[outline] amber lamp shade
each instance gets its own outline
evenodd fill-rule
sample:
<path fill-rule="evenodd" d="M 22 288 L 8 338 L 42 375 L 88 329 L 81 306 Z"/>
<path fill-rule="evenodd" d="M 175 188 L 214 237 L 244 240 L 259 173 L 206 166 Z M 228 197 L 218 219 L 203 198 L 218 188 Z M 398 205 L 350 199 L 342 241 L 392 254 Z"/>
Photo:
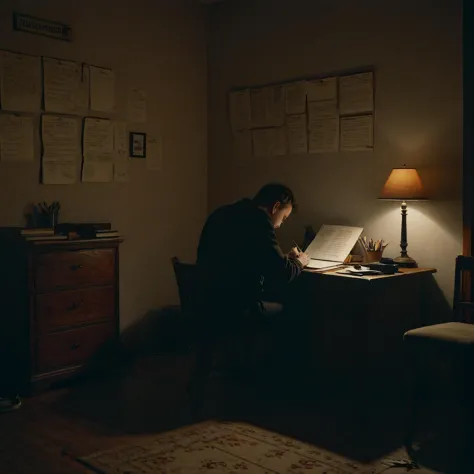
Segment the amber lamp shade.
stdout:
<path fill-rule="evenodd" d="M 400 242 L 401 252 L 400 256 L 394 259 L 395 263 L 402 267 L 417 267 L 416 261 L 409 256 L 406 249 L 408 245 L 407 238 L 407 206 L 406 201 L 425 200 L 424 188 L 420 177 L 416 169 L 404 167 L 400 168 L 394 168 L 391 172 L 383 188 L 379 199 L 401 201 L 401 213 L 402 217 L 401 228 L 401 240 Z"/>

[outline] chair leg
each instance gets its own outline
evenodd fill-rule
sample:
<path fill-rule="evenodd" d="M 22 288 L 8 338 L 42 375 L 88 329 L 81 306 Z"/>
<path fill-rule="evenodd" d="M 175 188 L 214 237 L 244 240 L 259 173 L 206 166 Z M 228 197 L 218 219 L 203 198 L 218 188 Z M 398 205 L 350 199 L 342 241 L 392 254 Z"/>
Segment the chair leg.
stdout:
<path fill-rule="evenodd" d="M 212 370 L 214 350 L 214 344 L 207 342 L 200 345 L 197 352 L 195 364 L 187 386 L 187 393 L 190 398 L 191 409 L 193 416 L 197 414 L 199 410 L 205 380 L 208 377 Z"/>
<path fill-rule="evenodd" d="M 413 446 L 414 438 L 418 422 L 423 390 L 423 372 L 419 366 L 419 360 L 414 351 L 410 351 L 407 358 L 408 370 L 410 374 L 408 385 L 409 391 L 408 400 L 409 404 L 406 422 L 404 440 L 404 444 L 408 454 L 414 460 L 416 456 L 416 452 Z"/>

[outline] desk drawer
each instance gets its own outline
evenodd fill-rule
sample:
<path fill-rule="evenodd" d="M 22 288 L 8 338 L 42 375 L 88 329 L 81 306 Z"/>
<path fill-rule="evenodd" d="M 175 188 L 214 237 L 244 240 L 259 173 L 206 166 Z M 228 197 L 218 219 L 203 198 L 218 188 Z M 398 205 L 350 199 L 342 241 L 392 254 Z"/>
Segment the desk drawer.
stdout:
<path fill-rule="evenodd" d="M 52 293 L 48 293 L 37 295 L 36 300 L 36 328 L 37 334 L 45 334 L 56 330 L 65 328 L 83 323 L 92 322 L 99 320 L 110 320 L 114 318 L 115 312 L 115 291 L 113 286 L 107 287 L 90 288 L 79 290 L 69 290 Z"/>
<path fill-rule="evenodd" d="M 72 288 L 76 288 L 84 286 L 103 285 L 110 285 L 114 282 L 115 260 L 114 249 L 98 249 L 96 250 L 85 250 L 61 252 L 55 252 L 40 254 L 36 257 L 35 264 L 35 287 L 37 292 L 43 293 L 60 289 Z"/>
<path fill-rule="evenodd" d="M 84 364 L 104 343 L 114 338 L 115 332 L 115 324 L 110 322 L 57 333 L 49 335 L 39 338 L 36 342 L 37 370 L 42 373 L 65 367 Z"/>

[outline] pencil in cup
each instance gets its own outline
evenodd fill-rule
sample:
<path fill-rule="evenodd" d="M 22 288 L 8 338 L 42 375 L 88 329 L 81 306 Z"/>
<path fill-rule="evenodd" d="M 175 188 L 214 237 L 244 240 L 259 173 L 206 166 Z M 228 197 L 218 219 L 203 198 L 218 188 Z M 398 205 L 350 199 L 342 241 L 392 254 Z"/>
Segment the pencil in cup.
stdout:
<path fill-rule="evenodd" d="M 365 255 L 364 256 L 365 261 L 369 263 L 371 262 L 375 262 L 379 261 L 382 257 L 384 251 L 388 243 L 384 244 L 383 239 L 374 241 L 373 239 L 368 240 L 364 236 L 363 241 L 363 247 Z"/>

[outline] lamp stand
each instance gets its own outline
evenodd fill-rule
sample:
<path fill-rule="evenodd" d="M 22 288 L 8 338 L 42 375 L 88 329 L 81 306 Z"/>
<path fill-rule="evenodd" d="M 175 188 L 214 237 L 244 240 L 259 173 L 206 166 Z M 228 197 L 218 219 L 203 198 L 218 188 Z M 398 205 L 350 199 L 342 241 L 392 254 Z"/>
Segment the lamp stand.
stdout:
<path fill-rule="evenodd" d="M 407 205 L 404 200 L 401 205 L 401 214 L 402 218 L 401 225 L 401 239 L 400 243 L 401 251 L 401 255 L 393 259 L 395 264 L 399 265 L 401 267 L 416 267 L 417 265 L 416 261 L 409 257 L 406 249 L 408 245 L 407 240 Z"/>

